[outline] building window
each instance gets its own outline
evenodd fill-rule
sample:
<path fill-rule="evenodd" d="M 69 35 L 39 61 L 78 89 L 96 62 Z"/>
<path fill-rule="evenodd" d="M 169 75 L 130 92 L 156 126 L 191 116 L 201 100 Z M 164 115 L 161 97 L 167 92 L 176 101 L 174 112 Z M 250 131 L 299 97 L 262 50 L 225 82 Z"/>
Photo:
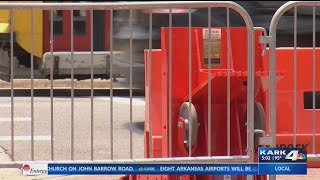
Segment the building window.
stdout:
<path fill-rule="evenodd" d="M 53 17 L 52 19 L 53 23 L 53 36 L 58 36 L 63 34 L 63 11 L 61 10 L 54 10 L 52 11 Z M 49 25 L 49 33 L 51 33 L 51 11 L 48 11 L 49 15 L 48 17 Z M 56 3 L 60 3 L 60 1 L 43 1 L 45 2 Z"/>
<path fill-rule="evenodd" d="M 74 10 L 73 13 L 73 34 L 76 35 L 85 35 L 86 33 L 86 18 L 87 14 L 86 10 Z M 66 11 L 60 10 L 54 10 L 53 13 L 53 35 L 55 36 L 59 36 L 63 34 L 63 21 L 64 23 L 63 17 L 63 13 Z M 49 13 L 49 26 L 51 30 L 51 16 Z M 84 1 L 73 1 L 76 2 L 86 2 Z"/>
<path fill-rule="evenodd" d="M 84 10 L 74 10 L 73 13 L 73 29 L 74 35 L 82 35 L 86 34 L 86 11 Z"/>
<path fill-rule="evenodd" d="M 63 11 L 61 10 L 55 10 L 51 13 L 53 13 L 53 36 L 58 36 L 63 34 Z M 51 31 L 51 15 L 49 12 L 49 24 L 50 30 L 48 31 Z"/>

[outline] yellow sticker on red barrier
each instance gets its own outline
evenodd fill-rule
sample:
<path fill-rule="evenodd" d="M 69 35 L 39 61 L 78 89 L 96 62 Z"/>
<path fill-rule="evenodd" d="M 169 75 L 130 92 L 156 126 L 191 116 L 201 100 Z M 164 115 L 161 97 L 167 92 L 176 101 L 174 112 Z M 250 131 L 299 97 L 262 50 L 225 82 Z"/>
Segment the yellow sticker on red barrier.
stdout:
<path fill-rule="evenodd" d="M 211 66 L 215 66 L 220 65 L 221 44 L 221 29 L 213 28 L 211 28 L 210 32 L 209 30 L 208 28 L 204 28 L 203 31 L 203 48 L 204 60 L 204 64 L 207 68 L 209 64 L 209 63 L 208 59 L 210 58 L 211 59 Z M 209 41 L 211 45 L 210 51 L 209 52 Z M 210 33 L 210 37 L 209 34 L 209 32 Z M 209 57 L 209 53 L 210 55 L 210 57 Z"/>

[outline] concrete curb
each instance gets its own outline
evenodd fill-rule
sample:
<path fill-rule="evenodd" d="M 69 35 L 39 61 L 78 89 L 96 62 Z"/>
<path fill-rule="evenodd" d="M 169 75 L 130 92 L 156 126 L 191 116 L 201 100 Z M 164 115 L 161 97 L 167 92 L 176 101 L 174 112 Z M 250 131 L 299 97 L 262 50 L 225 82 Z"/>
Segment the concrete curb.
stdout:
<path fill-rule="evenodd" d="M 21 170 L 17 168 L 0 168 L 0 180 L 8 179 L 23 179 L 21 175 Z M 0 161 L 11 161 L 11 157 L 10 156 L 4 148 L 0 146 Z M 21 178 L 18 177 L 21 176 Z"/>
<path fill-rule="evenodd" d="M 31 89 L 31 80 L 29 79 L 14 79 L 13 84 L 14 89 Z M 46 79 L 34 79 L 33 84 L 33 88 L 36 89 L 51 89 L 51 81 Z M 71 88 L 71 79 L 62 79 L 58 80 L 54 80 L 53 83 L 53 88 L 56 89 L 64 89 Z M 94 79 L 93 82 L 93 88 L 104 89 L 110 89 L 111 85 L 111 81 L 109 80 Z M 91 81 L 90 79 L 88 80 L 74 80 L 74 88 L 77 89 L 91 89 Z M 112 85 L 114 89 L 127 89 L 129 88 L 129 84 L 123 79 L 119 79 L 119 81 L 117 82 L 113 82 Z M 11 83 L 0 80 L 0 89 L 11 89 Z M 135 87 L 133 87 L 133 89 L 138 89 Z"/>

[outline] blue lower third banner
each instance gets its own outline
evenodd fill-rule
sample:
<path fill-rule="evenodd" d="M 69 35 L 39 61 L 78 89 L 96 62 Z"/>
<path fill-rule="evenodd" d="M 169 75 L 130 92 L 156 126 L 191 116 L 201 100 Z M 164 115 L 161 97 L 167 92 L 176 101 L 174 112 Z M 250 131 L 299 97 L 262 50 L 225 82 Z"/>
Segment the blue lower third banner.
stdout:
<path fill-rule="evenodd" d="M 307 164 L 24 164 L 22 168 L 22 175 L 41 175 L 45 174 L 52 175 L 77 175 L 110 174 L 150 174 L 148 175 L 157 174 L 192 174 L 215 175 L 247 175 L 270 174 L 306 174 L 307 170 Z"/>
<path fill-rule="evenodd" d="M 182 164 L 184 165 L 178 164 L 119 164 L 90 164 L 86 165 L 82 164 L 48 164 L 48 174 L 58 175 L 61 174 L 258 174 L 258 168 L 257 164 Z"/>
<path fill-rule="evenodd" d="M 297 163 L 287 164 L 289 163 L 282 164 L 278 163 L 274 164 L 266 163 L 259 163 L 259 168 L 258 166 L 259 171 L 258 173 L 262 175 L 264 174 L 281 175 L 286 175 L 295 174 L 306 175 L 307 173 L 307 164 L 305 163 Z"/>

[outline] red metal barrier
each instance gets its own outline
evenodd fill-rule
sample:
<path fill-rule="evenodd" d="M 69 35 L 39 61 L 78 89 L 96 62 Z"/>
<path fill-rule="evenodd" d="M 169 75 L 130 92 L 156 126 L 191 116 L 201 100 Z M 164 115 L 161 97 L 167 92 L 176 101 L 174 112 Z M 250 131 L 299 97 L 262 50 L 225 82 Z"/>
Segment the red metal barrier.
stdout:
<path fill-rule="evenodd" d="M 152 79 L 151 92 L 148 91 L 148 70 L 149 60 L 148 51 L 145 51 L 146 65 L 146 103 L 148 104 L 149 93 L 151 93 L 152 130 L 153 158 L 158 157 L 169 157 L 169 141 L 168 120 L 169 102 L 168 98 L 169 92 L 169 28 L 163 28 L 161 34 L 161 49 L 152 50 Z M 231 93 L 230 97 L 231 119 L 230 139 L 231 143 L 230 155 L 245 155 L 247 145 L 246 134 L 246 130 L 247 76 L 247 32 L 246 28 L 230 28 L 230 89 Z M 181 105 L 189 100 L 188 93 L 188 28 L 172 28 L 172 139 L 172 157 L 179 157 L 188 156 L 188 149 L 184 143 L 184 121 L 179 115 Z M 214 53 L 220 53 L 220 58 L 212 58 L 211 77 L 211 110 L 212 114 L 211 123 L 211 141 L 211 155 L 216 156 L 227 155 L 227 125 L 226 121 L 227 117 L 227 28 L 213 28 L 221 31 L 221 50 Z M 208 88 L 208 70 L 204 56 L 205 50 L 203 43 L 203 38 L 204 28 L 192 28 L 192 102 L 196 111 L 199 124 L 197 137 L 192 149 L 192 156 L 207 156 L 208 154 Z M 263 70 L 261 53 L 263 49 L 262 45 L 258 43 L 258 37 L 262 35 L 262 31 L 255 31 L 255 69 L 256 73 L 255 84 L 255 101 L 261 103 L 265 108 L 265 99 L 264 94 L 267 88 L 268 79 L 268 73 Z M 130 179 L 176 179 L 178 175 L 139 175 L 137 176 L 131 176 Z M 149 153 L 149 115 L 146 114 L 145 129 L 145 135 L 146 139 L 145 144 L 145 158 L 150 157 Z M 219 176 L 193 175 L 195 176 L 184 175 L 183 179 L 215 179 Z M 256 179 L 264 179 L 266 176 L 256 176 Z M 243 179 L 243 176 L 238 176 L 238 179 Z M 146 104 L 146 113 L 148 112 L 148 107 Z M 179 121 L 182 126 L 178 126 Z"/>
<path fill-rule="evenodd" d="M 285 72 L 285 75 L 283 79 L 277 83 L 276 99 L 277 107 L 276 105 L 277 112 L 276 117 L 277 121 L 277 143 L 278 147 L 289 146 L 293 144 L 294 140 L 294 98 L 294 48 L 276 48 L 276 70 Z M 296 94 L 297 94 L 296 101 L 297 105 L 296 114 L 296 141 L 297 147 L 302 148 L 306 146 L 307 153 L 312 155 L 312 115 L 313 111 L 312 102 L 312 62 L 313 48 L 297 48 L 297 77 L 296 81 L 297 85 Z M 320 154 L 320 127 L 318 121 L 320 114 L 318 105 L 320 101 L 316 97 L 316 110 L 315 117 L 316 121 L 315 132 L 316 142 L 315 146 L 316 154 Z M 263 60 L 265 68 L 267 69 L 269 64 L 269 50 L 267 50 Z M 320 162 L 308 162 L 308 167 L 320 167 Z M 320 71 L 316 70 L 316 82 L 319 82 L 320 80 Z M 320 57 L 320 49 L 316 49 L 316 57 Z M 320 90 L 320 84 L 316 83 L 316 92 Z M 267 108 L 266 110 L 267 114 L 269 112 Z"/>

